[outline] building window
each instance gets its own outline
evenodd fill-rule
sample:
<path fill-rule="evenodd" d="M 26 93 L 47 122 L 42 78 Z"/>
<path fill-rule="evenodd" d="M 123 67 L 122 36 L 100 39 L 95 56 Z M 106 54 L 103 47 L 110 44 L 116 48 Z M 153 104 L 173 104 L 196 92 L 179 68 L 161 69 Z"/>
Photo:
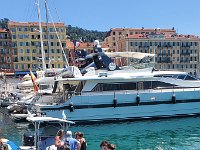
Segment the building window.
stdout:
<path fill-rule="evenodd" d="M 21 39 L 23 39 L 23 35 L 22 34 L 18 34 L 18 38 Z"/>
<path fill-rule="evenodd" d="M 18 69 L 18 64 L 15 64 L 15 69 Z"/>
<path fill-rule="evenodd" d="M 28 39 L 29 38 L 29 34 L 24 34 L 24 38 Z"/>
<path fill-rule="evenodd" d="M 11 28 L 12 33 L 13 32 L 16 32 L 16 28 Z"/>
<path fill-rule="evenodd" d="M 53 28 L 49 28 L 49 32 L 53 32 Z"/>
<path fill-rule="evenodd" d="M 30 46 L 30 43 L 28 42 L 26 42 L 26 46 Z"/>
<path fill-rule="evenodd" d="M 12 39 L 16 39 L 16 35 L 14 35 L 16 34 L 12 35 Z"/>
<path fill-rule="evenodd" d="M 54 35 L 50 35 L 50 39 L 54 39 Z"/>
<path fill-rule="evenodd" d="M 26 49 L 26 53 L 30 53 L 30 49 Z"/>
<path fill-rule="evenodd" d="M 24 27 L 24 30 L 25 32 L 28 31 L 28 27 Z"/>
<path fill-rule="evenodd" d="M 21 64 L 21 69 L 25 69 L 24 66 L 24 64 Z"/>
<path fill-rule="evenodd" d="M 30 61 L 30 57 L 28 55 L 26 58 L 27 61 Z"/>
<path fill-rule="evenodd" d="M 5 49 L 5 53 L 8 54 L 10 54 L 10 49 Z"/>
<path fill-rule="evenodd" d="M 45 33 L 44 35 L 44 39 L 47 39 L 47 35 Z"/>
<path fill-rule="evenodd" d="M 117 43 L 113 42 L 113 46 L 116 46 L 116 44 Z"/>
<path fill-rule="evenodd" d="M 55 43 L 51 42 L 51 46 L 54 46 L 54 44 Z"/>
<path fill-rule="evenodd" d="M 115 32 L 113 32 L 113 35 L 115 35 Z"/>
<path fill-rule="evenodd" d="M 9 57 L 7 57 L 7 63 L 10 63 L 11 62 L 11 58 Z"/>
<path fill-rule="evenodd" d="M 36 53 L 36 49 L 32 49 L 32 53 Z"/>
<path fill-rule="evenodd" d="M 16 49 L 14 49 L 14 55 L 17 55 L 18 54 L 18 50 Z"/>
<path fill-rule="evenodd" d="M 18 27 L 18 31 L 22 31 L 22 28 L 20 27 Z"/>

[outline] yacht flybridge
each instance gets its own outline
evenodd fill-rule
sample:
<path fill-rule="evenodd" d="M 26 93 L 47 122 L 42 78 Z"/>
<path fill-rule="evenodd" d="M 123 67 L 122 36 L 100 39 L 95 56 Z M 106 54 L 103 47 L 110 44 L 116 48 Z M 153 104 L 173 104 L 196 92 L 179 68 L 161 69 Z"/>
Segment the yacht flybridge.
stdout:
<path fill-rule="evenodd" d="M 80 76 L 69 78 L 58 78 L 56 79 L 53 92 L 59 92 L 64 102 L 53 105 L 44 105 L 36 104 L 35 107 L 38 107 L 39 113 L 44 114 L 49 117 L 55 117 L 62 118 L 61 112 L 64 111 L 68 119 L 82 123 L 104 121 L 133 120 L 152 118 L 174 117 L 181 116 L 196 115 L 200 114 L 200 80 L 185 72 L 175 71 L 158 71 L 151 67 L 149 68 L 136 69 L 132 67 L 124 67 L 122 69 L 113 63 L 110 57 L 115 57 L 117 55 L 108 57 L 99 47 L 96 48 L 102 52 L 93 55 L 94 65 L 96 69 L 89 67 L 85 70 L 89 71 L 84 76 Z M 140 62 L 142 59 L 149 60 L 154 56 L 151 54 L 139 55 L 138 53 L 137 58 L 138 59 L 140 55 Z"/>

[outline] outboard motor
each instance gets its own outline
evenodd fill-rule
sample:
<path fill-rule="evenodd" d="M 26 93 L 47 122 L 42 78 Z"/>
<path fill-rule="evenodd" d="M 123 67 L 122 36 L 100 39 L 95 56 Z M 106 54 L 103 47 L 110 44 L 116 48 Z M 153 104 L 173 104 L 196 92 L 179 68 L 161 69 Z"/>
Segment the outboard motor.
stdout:
<path fill-rule="evenodd" d="M 23 141 L 23 146 L 34 146 L 34 137 L 35 136 L 31 135 L 31 133 L 24 133 L 22 141 Z"/>

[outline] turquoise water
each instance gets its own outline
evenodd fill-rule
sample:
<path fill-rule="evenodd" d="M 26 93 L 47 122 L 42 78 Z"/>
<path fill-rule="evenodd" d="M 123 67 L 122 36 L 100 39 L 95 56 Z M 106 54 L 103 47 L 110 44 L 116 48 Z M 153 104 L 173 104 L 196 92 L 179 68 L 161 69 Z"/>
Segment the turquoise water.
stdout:
<path fill-rule="evenodd" d="M 88 125 L 80 126 L 73 126 L 70 128 L 73 132 L 78 131 L 84 132 L 86 139 L 88 143 L 88 150 L 96 150 L 100 149 L 99 145 L 102 140 L 107 140 L 117 145 L 117 150 L 200 150 L 200 117 L 193 117 L 189 118 L 182 118 L 170 119 L 146 121 L 134 122 L 130 122 L 107 124 Z M 28 124 L 20 123 L 14 123 L 10 120 L 8 116 L 5 116 L 0 113 L 0 137 L 8 138 L 14 142 L 18 145 L 21 145 L 21 141 L 22 133 L 28 128 Z"/>

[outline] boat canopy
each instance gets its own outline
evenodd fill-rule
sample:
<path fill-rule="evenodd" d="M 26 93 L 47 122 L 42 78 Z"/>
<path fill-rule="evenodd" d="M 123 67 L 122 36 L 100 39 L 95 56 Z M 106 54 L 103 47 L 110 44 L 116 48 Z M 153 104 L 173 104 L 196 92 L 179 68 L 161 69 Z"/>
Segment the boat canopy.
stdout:
<path fill-rule="evenodd" d="M 108 55 L 108 57 L 125 57 L 139 59 L 143 59 L 147 57 L 151 57 L 152 58 L 156 55 L 154 54 L 147 53 L 133 52 L 105 52 L 106 55 Z"/>
<path fill-rule="evenodd" d="M 61 122 L 71 124 L 75 124 L 75 122 L 66 120 L 67 119 L 62 119 L 50 117 L 34 117 L 30 116 L 32 117 L 27 117 L 26 119 L 31 122 Z"/>

